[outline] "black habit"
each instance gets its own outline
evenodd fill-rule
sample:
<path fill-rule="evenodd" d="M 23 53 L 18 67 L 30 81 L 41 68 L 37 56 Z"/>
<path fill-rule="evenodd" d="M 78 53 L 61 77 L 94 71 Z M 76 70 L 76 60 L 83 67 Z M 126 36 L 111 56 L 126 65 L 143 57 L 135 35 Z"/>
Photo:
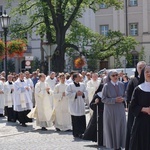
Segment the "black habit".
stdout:
<path fill-rule="evenodd" d="M 125 150 L 129 150 L 129 146 L 130 138 L 131 131 L 134 120 L 134 117 L 131 111 L 130 106 L 132 94 L 136 86 L 138 86 L 139 82 L 139 78 L 137 77 L 135 77 L 131 79 L 128 84 L 127 89 L 127 100 L 128 114 L 127 126 L 126 141 Z"/>
<path fill-rule="evenodd" d="M 98 145 L 101 146 L 103 145 L 103 113 L 104 105 L 101 101 L 101 97 L 100 97 L 96 94 L 95 94 L 90 104 L 90 108 L 93 110 L 93 114 L 84 133 L 83 139 L 85 140 L 89 140 L 92 141 L 97 142 L 97 105 L 98 107 L 98 129 L 99 127 L 98 132 L 98 134 L 99 138 L 98 136 L 99 142 L 98 140 Z M 99 98 L 97 99 L 99 99 L 99 103 L 97 104 L 95 104 L 95 99 Z M 100 92 L 101 91 L 103 86 L 102 83 L 99 87 Z"/>
<path fill-rule="evenodd" d="M 137 87 L 134 92 L 133 95 L 130 107 L 132 112 L 135 117 L 135 121 L 134 121 L 131 133 L 130 143 L 129 150 L 150 150 L 150 115 L 149 115 L 146 113 L 141 112 L 142 107 L 149 107 L 150 105 L 150 92 L 146 92 L 142 90 L 138 87 Z"/>

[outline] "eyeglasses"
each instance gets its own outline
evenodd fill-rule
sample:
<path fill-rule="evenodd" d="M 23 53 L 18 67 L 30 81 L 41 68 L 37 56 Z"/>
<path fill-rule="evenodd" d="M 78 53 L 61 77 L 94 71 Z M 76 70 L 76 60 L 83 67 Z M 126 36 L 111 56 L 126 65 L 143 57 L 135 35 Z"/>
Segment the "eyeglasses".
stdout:
<path fill-rule="evenodd" d="M 115 74 L 110 76 L 115 77 L 116 76 L 117 78 L 118 74 Z"/>

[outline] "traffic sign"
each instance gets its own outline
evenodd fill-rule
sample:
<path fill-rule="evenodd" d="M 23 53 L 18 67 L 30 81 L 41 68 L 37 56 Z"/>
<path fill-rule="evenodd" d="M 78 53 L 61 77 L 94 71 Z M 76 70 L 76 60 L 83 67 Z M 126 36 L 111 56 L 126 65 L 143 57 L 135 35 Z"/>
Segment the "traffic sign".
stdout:
<path fill-rule="evenodd" d="M 26 69 L 30 69 L 32 67 L 30 66 L 25 66 Z"/>
<path fill-rule="evenodd" d="M 25 62 L 26 66 L 30 66 L 31 65 L 31 61 L 28 60 Z"/>

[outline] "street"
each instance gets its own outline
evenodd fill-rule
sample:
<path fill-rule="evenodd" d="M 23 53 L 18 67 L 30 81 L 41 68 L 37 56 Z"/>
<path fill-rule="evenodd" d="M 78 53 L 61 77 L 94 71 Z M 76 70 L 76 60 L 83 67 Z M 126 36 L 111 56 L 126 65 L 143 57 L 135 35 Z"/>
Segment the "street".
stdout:
<path fill-rule="evenodd" d="M 85 141 L 81 139 L 74 139 L 72 135 L 72 132 L 56 132 L 54 128 L 54 127 L 48 129 L 48 131 L 42 131 L 41 132 L 40 127 L 36 127 L 35 121 L 32 123 L 28 123 L 28 127 L 23 127 L 21 126 L 17 123 L 11 123 L 6 121 L 6 118 L 0 118 L 0 150 L 93 150 L 98 149 L 96 143 L 97 145 L 97 143 L 89 141 Z M 102 150 L 104 150 L 103 147 Z"/>

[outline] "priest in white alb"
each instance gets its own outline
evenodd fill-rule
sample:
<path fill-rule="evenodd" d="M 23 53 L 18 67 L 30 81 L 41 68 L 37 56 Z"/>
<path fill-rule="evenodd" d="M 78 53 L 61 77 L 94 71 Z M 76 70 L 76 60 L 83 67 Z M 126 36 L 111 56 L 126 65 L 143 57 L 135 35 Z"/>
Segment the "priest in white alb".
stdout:
<path fill-rule="evenodd" d="M 12 80 L 13 76 L 12 75 L 8 75 L 7 77 L 8 81 L 6 83 L 5 81 L 4 88 L 5 102 L 5 109 L 7 116 L 7 121 L 10 122 L 16 122 L 16 113 L 13 109 L 14 105 L 14 97 L 15 99 L 14 94 L 14 82 Z"/>
<path fill-rule="evenodd" d="M 33 91 L 34 93 L 34 85 L 32 79 L 31 80 L 29 71 L 26 71 L 25 74 L 25 78 L 24 79 L 27 84 L 29 88 L 29 93 L 33 103 L 33 107 L 35 105 Z"/>
<path fill-rule="evenodd" d="M 55 72 L 51 72 L 50 75 L 47 76 L 45 81 L 47 82 L 47 83 L 51 89 L 51 91 L 53 91 L 55 86 L 57 82 L 57 80 L 55 76 Z"/>
<path fill-rule="evenodd" d="M 50 127 L 53 125 L 53 111 L 54 113 L 52 106 L 52 101 L 51 103 L 49 95 L 51 95 L 51 91 L 49 85 L 45 82 L 45 78 L 46 78 L 45 74 L 41 73 L 39 75 L 39 80 L 37 84 L 35 86 L 35 107 L 28 115 L 28 117 L 33 118 L 37 119 L 36 120 L 36 125 L 41 127 L 42 130 L 48 130 L 45 128 Z"/>
<path fill-rule="evenodd" d="M 56 76 L 55 72 L 51 72 L 50 75 L 47 76 L 45 81 L 48 85 L 50 88 L 51 92 L 53 92 L 54 88 L 57 83 L 57 80 L 55 76 Z M 50 102 L 53 102 L 53 96 L 51 95 L 49 95 L 50 99 Z M 53 105 L 53 104 L 52 103 L 52 105 Z"/>
<path fill-rule="evenodd" d="M 74 137 L 81 138 L 86 128 L 86 124 L 85 109 L 85 103 L 89 104 L 88 103 L 88 97 L 87 99 L 88 94 L 86 89 L 85 84 L 81 83 L 79 83 L 80 79 L 79 73 L 74 73 L 73 76 L 73 80 L 74 82 L 69 84 L 66 90 L 66 93 L 68 97 L 69 103 L 69 111 L 71 115 L 72 122 L 73 134 Z"/>
<path fill-rule="evenodd" d="M 32 119 L 29 119 L 27 116 L 27 115 L 33 107 L 33 105 L 31 97 L 29 92 L 30 88 L 24 80 L 24 75 L 21 71 L 21 73 L 19 73 L 19 78 L 15 81 L 14 86 L 14 96 L 15 94 L 14 103 L 14 109 L 17 113 L 18 120 L 23 127 L 24 127 L 28 126 L 25 124 L 28 122 L 32 122 Z"/>
<path fill-rule="evenodd" d="M 67 84 L 65 82 L 65 74 L 63 73 L 62 72 L 59 76 L 59 80 L 60 82 L 55 86 L 53 94 L 54 100 L 55 117 L 54 125 L 57 131 L 64 131 L 71 130 L 72 128 L 71 120 L 71 116 L 69 112 L 68 105 L 68 96 L 67 98 L 66 93 L 65 91 L 67 87 Z"/>
<path fill-rule="evenodd" d="M 92 76 L 91 81 L 90 79 L 87 83 L 87 88 L 88 94 L 89 104 L 92 100 L 94 95 L 96 90 L 97 90 L 99 86 L 101 81 L 99 80 L 98 79 L 98 74 L 96 73 L 92 73 Z M 92 116 L 93 111 L 90 109 L 90 116 Z"/>

